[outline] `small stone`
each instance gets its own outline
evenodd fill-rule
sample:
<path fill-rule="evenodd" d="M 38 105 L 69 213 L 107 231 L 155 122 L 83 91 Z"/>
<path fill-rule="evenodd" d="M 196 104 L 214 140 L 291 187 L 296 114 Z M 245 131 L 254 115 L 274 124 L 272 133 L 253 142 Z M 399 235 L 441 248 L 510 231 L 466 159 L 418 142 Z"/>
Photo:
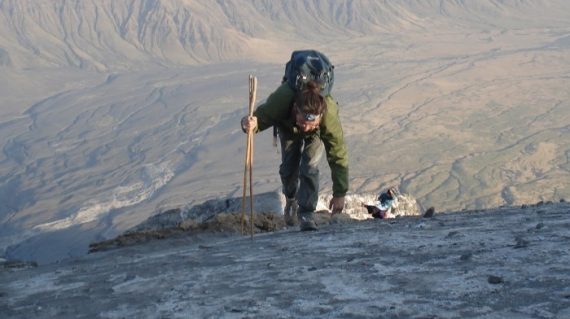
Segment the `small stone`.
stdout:
<path fill-rule="evenodd" d="M 126 282 L 131 281 L 137 278 L 136 277 L 136 276 L 132 274 L 127 274 L 124 279 L 123 281 Z"/>
<path fill-rule="evenodd" d="M 415 225 L 415 228 L 423 229 L 427 227 L 427 226 L 426 224 L 422 222 L 423 223 L 417 223 L 419 224 Z"/>
<path fill-rule="evenodd" d="M 560 201 L 560 203 L 564 203 L 567 201 L 563 198 L 561 198 Z"/>
<path fill-rule="evenodd" d="M 462 261 L 467 261 L 471 259 L 473 255 L 470 253 L 465 253 L 467 254 L 462 254 L 459 259 Z"/>
<path fill-rule="evenodd" d="M 530 205 L 524 204 L 521 206 L 521 209 L 527 209 L 529 206 Z"/>
<path fill-rule="evenodd" d="M 435 213 L 435 208 L 433 207 L 431 207 L 426 210 L 426 211 L 423 215 L 424 218 L 431 218 Z"/>
<path fill-rule="evenodd" d="M 490 275 L 489 274 L 487 281 L 491 284 L 500 284 L 504 282 L 503 278 L 498 276 Z"/>
<path fill-rule="evenodd" d="M 34 268 L 38 267 L 38 266 L 37 262 L 31 261 L 10 260 L 3 262 L 0 266 L 2 266 L 6 269 L 19 270 Z"/>
<path fill-rule="evenodd" d="M 535 228 L 538 229 L 542 229 L 544 226 L 544 224 L 542 223 L 538 223 Z"/>
<path fill-rule="evenodd" d="M 459 233 L 458 231 L 453 231 L 449 232 L 446 236 L 446 238 L 451 238 L 456 236 L 460 234 Z"/>
<path fill-rule="evenodd" d="M 515 242 L 516 241 L 514 248 L 516 249 L 529 247 L 528 246 L 529 244 L 530 243 L 522 238 L 515 238 Z"/>

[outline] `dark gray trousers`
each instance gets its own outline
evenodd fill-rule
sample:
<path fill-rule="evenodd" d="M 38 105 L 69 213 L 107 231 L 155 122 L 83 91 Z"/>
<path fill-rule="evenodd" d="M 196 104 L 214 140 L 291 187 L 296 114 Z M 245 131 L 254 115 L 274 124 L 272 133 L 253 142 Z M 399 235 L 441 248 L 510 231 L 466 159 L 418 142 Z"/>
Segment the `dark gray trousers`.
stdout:
<path fill-rule="evenodd" d="M 310 213 L 314 212 L 317 206 L 319 189 L 319 170 L 318 165 L 323 153 L 324 146 L 317 133 L 305 137 L 287 134 L 280 130 L 279 134 L 281 145 L 282 162 L 279 171 L 283 188 L 283 194 L 288 198 L 296 198 L 299 205 L 299 214 Z"/>

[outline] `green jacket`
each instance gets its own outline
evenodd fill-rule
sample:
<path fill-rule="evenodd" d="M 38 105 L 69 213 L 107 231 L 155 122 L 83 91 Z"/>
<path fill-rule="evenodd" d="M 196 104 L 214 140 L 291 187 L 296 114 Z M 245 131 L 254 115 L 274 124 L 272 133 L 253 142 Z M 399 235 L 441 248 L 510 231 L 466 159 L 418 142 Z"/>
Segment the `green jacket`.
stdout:
<path fill-rule="evenodd" d="M 327 110 L 324 114 L 318 130 L 307 134 L 318 134 L 325 147 L 327 159 L 331 171 L 333 186 L 333 196 L 337 197 L 341 197 L 345 196 L 348 190 L 348 156 L 341 125 L 339 115 L 338 105 L 331 95 L 327 95 L 325 99 L 327 106 Z M 296 93 L 285 82 L 274 92 L 267 98 L 266 102 L 258 106 L 254 113 L 258 120 L 258 124 L 256 133 L 264 130 L 272 126 L 276 126 L 280 131 L 289 133 L 301 137 L 303 133 L 298 130 L 291 112 L 291 107 Z"/>

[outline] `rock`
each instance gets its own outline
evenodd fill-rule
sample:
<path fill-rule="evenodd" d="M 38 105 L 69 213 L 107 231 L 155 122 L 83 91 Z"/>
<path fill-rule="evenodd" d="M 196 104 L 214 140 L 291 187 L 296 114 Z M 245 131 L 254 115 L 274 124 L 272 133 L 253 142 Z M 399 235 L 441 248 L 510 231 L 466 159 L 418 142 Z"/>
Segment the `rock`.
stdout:
<path fill-rule="evenodd" d="M 5 260 L 4 258 L 4 262 L 0 262 L 0 267 L 5 269 L 14 270 L 21 270 L 39 267 L 37 263 L 33 261 L 10 260 Z"/>
<path fill-rule="evenodd" d="M 426 210 L 426 211 L 423 215 L 424 218 L 430 218 L 434 215 L 435 211 L 435 208 L 433 207 L 431 207 Z"/>
<path fill-rule="evenodd" d="M 503 278 L 499 276 L 491 275 L 489 275 L 487 281 L 491 284 L 500 284 L 504 282 Z"/>
<path fill-rule="evenodd" d="M 459 235 L 459 232 L 457 231 L 452 231 L 448 233 L 445 238 L 450 238 L 455 237 Z"/>
<path fill-rule="evenodd" d="M 462 254 L 459 259 L 462 261 L 467 261 L 471 259 L 473 255 L 472 253 L 464 253 L 466 254 Z"/>
<path fill-rule="evenodd" d="M 522 238 L 518 237 L 516 239 L 515 237 L 515 242 L 516 242 L 514 246 L 515 249 L 524 248 L 528 247 L 529 243 L 528 241 Z"/>
<path fill-rule="evenodd" d="M 233 197 L 224 199 L 212 199 L 198 205 L 189 206 L 182 208 L 174 208 L 150 217 L 142 223 L 128 230 L 127 233 L 132 232 L 139 232 L 153 230 L 165 230 L 175 228 L 181 226 L 192 228 L 196 225 L 200 225 L 205 224 L 221 214 L 230 214 L 242 211 L 242 197 Z M 269 212 L 278 215 L 283 215 L 284 199 L 282 194 L 278 192 L 267 192 L 265 193 L 255 194 L 253 199 L 254 211 L 255 214 Z M 246 211 L 249 216 L 249 198 L 246 202 Z M 261 225 L 262 228 L 267 225 Z"/>

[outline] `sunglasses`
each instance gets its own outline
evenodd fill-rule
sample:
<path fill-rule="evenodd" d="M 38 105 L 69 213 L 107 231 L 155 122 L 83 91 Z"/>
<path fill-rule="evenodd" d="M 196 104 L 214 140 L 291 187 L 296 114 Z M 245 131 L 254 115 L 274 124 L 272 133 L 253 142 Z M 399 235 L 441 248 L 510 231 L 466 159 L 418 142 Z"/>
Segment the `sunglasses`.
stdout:
<path fill-rule="evenodd" d="M 298 107 L 297 109 L 298 113 L 303 117 L 305 121 L 307 121 L 312 122 L 317 120 L 321 118 L 322 114 L 317 114 L 319 115 L 308 113 L 302 112 Z"/>

